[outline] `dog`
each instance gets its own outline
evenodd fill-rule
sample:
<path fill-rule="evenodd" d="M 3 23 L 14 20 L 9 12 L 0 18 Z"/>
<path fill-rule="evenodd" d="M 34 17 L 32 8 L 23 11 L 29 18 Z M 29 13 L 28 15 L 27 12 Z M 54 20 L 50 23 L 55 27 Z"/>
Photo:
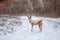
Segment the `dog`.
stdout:
<path fill-rule="evenodd" d="M 32 26 L 31 29 L 32 32 L 33 30 L 34 25 L 38 25 L 38 27 L 42 33 L 42 21 L 44 20 L 32 20 L 32 16 L 27 16 L 28 19 Z"/>

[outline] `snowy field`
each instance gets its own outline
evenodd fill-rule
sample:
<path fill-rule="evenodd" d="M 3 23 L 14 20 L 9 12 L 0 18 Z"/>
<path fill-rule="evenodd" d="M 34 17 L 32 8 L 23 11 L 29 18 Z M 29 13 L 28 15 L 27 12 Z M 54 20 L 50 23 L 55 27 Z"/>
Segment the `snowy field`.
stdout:
<path fill-rule="evenodd" d="M 42 28 L 43 28 L 41 33 L 37 25 L 34 25 L 34 30 L 35 31 L 31 32 L 31 25 L 28 20 L 26 16 L 23 16 L 19 17 L 21 16 L 17 16 L 15 17 L 7 18 L 3 17 L 5 18 L 0 18 L 0 40 L 60 40 L 60 18 L 52 18 L 38 17 L 33 17 L 31 18 L 35 20 L 38 19 L 43 19 L 43 23 Z"/>

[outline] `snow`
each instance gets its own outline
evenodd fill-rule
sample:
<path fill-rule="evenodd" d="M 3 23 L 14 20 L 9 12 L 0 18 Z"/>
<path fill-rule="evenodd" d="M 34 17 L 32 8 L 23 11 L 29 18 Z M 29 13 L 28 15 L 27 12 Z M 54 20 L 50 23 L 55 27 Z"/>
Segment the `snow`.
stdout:
<path fill-rule="evenodd" d="M 59 22 L 60 23 L 60 18 L 45 18 L 41 17 L 42 20 L 43 18 L 43 27 L 42 25 L 43 31 L 41 33 L 37 25 L 34 25 L 34 30 L 35 31 L 31 32 L 31 25 L 28 20 L 26 16 L 20 16 L 22 17 L 16 16 L 19 18 L 9 18 L 5 20 L 7 20 L 2 28 L 1 26 L 0 29 L 3 29 L 4 31 L 0 32 L 0 34 L 3 34 L 5 32 L 7 34 L 5 35 L 0 35 L 0 40 L 60 40 L 60 24 L 56 23 L 57 22 Z M 37 18 L 33 17 L 33 19 L 40 19 L 40 17 L 35 17 Z M 7 27 L 3 27 L 6 26 L 10 28 L 8 29 L 5 28 Z M 12 27 L 14 30 L 14 31 L 11 30 Z M 6 31 L 6 30 L 10 30 L 11 31 Z M 12 33 L 7 33 L 10 32 L 11 32 L 12 31 Z M 55 20 L 56 22 L 54 22 Z"/>

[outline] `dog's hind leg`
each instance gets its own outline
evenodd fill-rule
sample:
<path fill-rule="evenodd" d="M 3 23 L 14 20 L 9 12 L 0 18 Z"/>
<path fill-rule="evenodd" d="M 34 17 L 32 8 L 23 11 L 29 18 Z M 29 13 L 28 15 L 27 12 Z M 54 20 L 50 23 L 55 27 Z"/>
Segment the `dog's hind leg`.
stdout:
<path fill-rule="evenodd" d="M 42 22 L 39 22 L 38 25 L 41 32 L 42 32 Z"/>

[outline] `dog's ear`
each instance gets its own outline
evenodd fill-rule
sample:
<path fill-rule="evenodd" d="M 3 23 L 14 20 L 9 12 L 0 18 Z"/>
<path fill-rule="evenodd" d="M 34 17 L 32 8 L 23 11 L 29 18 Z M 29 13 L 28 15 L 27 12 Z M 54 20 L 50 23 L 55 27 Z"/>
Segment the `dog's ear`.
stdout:
<path fill-rule="evenodd" d="M 26 16 L 30 19 L 31 19 L 31 16 Z"/>
<path fill-rule="evenodd" d="M 31 19 L 31 16 L 28 17 Z"/>
<path fill-rule="evenodd" d="M 30 17 L 28 16 L 27 16 L 28 18 Z"/>

